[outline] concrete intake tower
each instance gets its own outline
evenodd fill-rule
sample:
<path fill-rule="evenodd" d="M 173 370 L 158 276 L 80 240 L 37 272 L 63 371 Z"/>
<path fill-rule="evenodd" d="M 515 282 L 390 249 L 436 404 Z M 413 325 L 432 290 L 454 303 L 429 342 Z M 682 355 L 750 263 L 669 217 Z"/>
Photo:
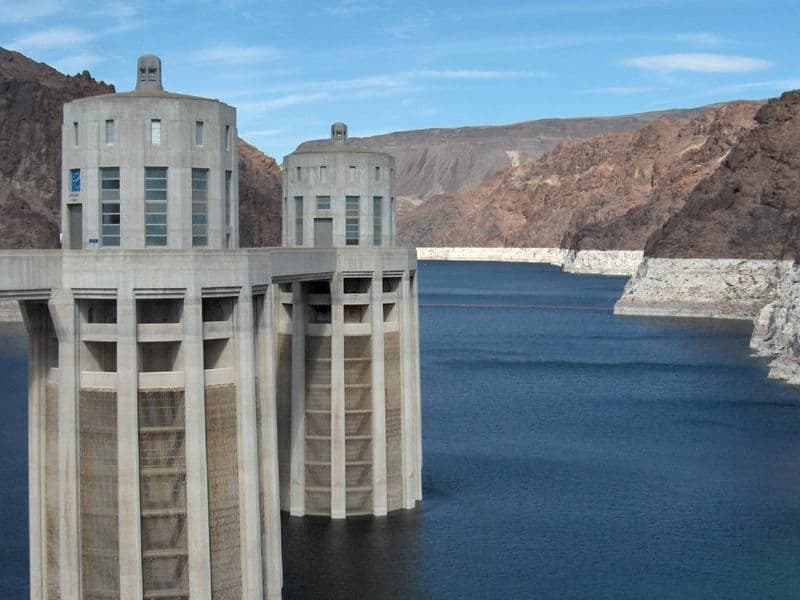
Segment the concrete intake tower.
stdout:
<path fill-rule="evenodd" d="M 413 508 L 421 496 L 421 446 L 416 252 L 394 248 L 394 159 L 348 146 L 345 126 L 335 125 L 332 145 L 287 156 L 285 161 L 283 248 L 239 249 L 237 112 L 223 102 L 163 91 L 160 59 L 151 55 L 139 58 L 135 91 L 85 98 L 65 104 L 62 132 L 62 250 L 0 251 L 0 297 L 18 299 L 29 337 L 29 499 L 31 599 L 178 599 L 281 598 L 282 581 L 280 509 L 295 515 L 385 515 L 389 510 Z"/>

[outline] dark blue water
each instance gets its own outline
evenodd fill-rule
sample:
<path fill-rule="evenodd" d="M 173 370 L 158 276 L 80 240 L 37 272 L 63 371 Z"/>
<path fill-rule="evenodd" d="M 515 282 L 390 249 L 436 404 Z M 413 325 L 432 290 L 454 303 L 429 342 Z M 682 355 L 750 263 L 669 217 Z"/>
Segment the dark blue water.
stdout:
<path fill-rule="evenodd" d="M 547 266 L 424 262 L 419 268 L 423 394 L 424 502 L 418 510 L 384 518 L 338 522 L 284 517 L 285 598 L 800 598 L 800 391 L 767 379 L 765 366 L 748 354 L 749 326 L 734 322 L 613 317 L 611 310 L 625 279 L 567 275 Z M 6 538 L 0 559 L 0 589 L 26 589 L 26 475 L 24 344 L 15 338 L 0 365 L 6 381 L 0 437 L 2 529 Z"/>

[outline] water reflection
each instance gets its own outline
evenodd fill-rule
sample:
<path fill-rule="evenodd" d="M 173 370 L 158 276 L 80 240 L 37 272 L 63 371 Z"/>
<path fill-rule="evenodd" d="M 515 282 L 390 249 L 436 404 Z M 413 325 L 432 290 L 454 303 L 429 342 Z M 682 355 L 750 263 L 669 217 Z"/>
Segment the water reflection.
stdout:
<path fill-rule="evenodd" d="M 332 520 L 321 518 L 297 518 L 282 514 L 284 581 L 283 595 L 286 600 L 305 598 L 345 599 L 362 598 L 400 599 L 423 597 L 417 577 L 422 572 L 423 554 L 421 541 L 422 511 L 418 509 L 411 511 L 397 511 L 384 518 L 359 518 L 344 520 Z"/>

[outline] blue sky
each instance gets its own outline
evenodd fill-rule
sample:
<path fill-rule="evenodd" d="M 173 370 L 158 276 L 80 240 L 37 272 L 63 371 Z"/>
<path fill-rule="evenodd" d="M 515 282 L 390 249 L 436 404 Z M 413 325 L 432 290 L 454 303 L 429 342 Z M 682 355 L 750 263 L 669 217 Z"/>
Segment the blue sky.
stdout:
<path fill-rule="evenodd" d="M 607 115 L 691 106 L 738 98 L 766 98 L 800 85 L 800 0 L 589 0 L 482 2 L 399 0 L 322 0 L 316 1 L 224 0 L 162 0 L 158 2 L 96 2 L 37 0 L 0 0 L 0 44 L 73 74 L 86 68 L 121 91 L 133 88 L 136 56 L 150 52 L 162 56 L 166 89 L 218 98 L 238 107 L 239 135 L 279 160 L 303 140 L 327 136 L 330 122 L 346 120 L 353 136 L 409 129 L 507 123 L 549 117 Z"/>

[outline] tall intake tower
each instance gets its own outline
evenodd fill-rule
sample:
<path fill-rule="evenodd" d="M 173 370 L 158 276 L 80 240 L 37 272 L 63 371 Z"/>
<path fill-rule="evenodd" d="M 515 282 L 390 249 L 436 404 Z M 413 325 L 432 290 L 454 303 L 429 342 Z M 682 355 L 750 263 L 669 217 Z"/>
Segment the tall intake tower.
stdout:
<path fill-rule="evenodd" d="M 334 123 L 329 144 L 285 156 L 283 242 L 286 247 L 337 248 L 355 261 L 327 276 L 283 286 L 278 321 L 278 405 L 280 456 L 281 506 L 293 515 L 320 515 L 340 518 L 356 515 L 385 515 L 388 511 L 413 508 L 421 496 L 421 445 L 417 295 L 416 271 L 413 264 L 396 262 L 409 251 L 394 250 L 394 158 L 384 153 L 363 150 L 348 143 L 345 123 Z"/>
<path fill-rule="evenodd" d="M 284 188 L 293 197 L 329 196 L 329 203 L 290 218 L 292 231 L 284 230 L 285 248 L 238 249 L 238 171 L 235 109 L 221 102 L 163 91 L 160 59 L 150 55 L 138 59 L 135 91 L 87 98 L 65 104 L 62 134 L 62 250 L 0 251 L 0 298 L 18 299 L 29 336 L 29 519 L 31 600 L 120 599 L 222 600 L 281 597 L 282 582 L 280 509 L 295 515 L 383 515 L 392 510 L 413 508 L 421 496 L 421 452 L 415 251 L 394 248 L 393 161 L 388 155 L 348 148 L 344 126 L 334 125 L 334 143 L 323 152 L 296 153 L 287 158 L 287 169 L 301 167 L 298 184 L 309 185 L 306 173 L 325 168 L 335 187 Z M 327 219 L 316 247 L 292 236 L 299 218 L 303 239 L 314 240 L 314 219 Z"/>
<path fill-rule="evenodd" d="M 270 347 L 270 255 L 238 251 L 236 110 L 220 102 L 162 91 L 160 59 L 147 55 L 138 60 L 136 91 L 75 100 L 65 105 L 62 135 L 62 198 L 64 251 L 29 253 L 29 264 L 16 253 L 0 262 L 4 289 L 16 288 L 30 336 L 30 515 L 31 597 L 37 599 L 245 598 L 281 596 L 281 564 L 274 399 L 269 390 L 274 377 Z M 38 279 L 24 283 L 19 269 Z"/>

